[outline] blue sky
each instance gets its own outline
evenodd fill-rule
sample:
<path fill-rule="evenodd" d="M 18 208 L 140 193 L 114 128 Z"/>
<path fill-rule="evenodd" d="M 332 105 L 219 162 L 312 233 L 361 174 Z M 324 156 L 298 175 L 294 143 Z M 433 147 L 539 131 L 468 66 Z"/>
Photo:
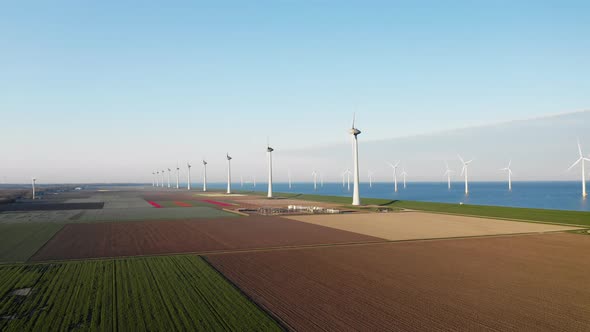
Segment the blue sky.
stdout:
<path fill-rule="evenodd" d="M 21 182 L 34 175 L 55 181 L 140 181 L 146 169 L 174 166 L 177 160 L 222 159 L 226 150 L 238 155 L 250 165 L 264 164 L 264 145 L 268 135 L 277 150 L 328 145 L 349 141 L 346 132 L 353 111 L 357 112 L 363 140 L 369 141 L 573 111 L 590 109 L 590 3 L 586 1 L 381 1 L 172 1 L 168 2 L 126 1 L 8 1 L 0 3 L 0 106 L 3 136 L 1 173 L 13 182 Z M 254 165 L 242 172 L 265 172 Z"/>

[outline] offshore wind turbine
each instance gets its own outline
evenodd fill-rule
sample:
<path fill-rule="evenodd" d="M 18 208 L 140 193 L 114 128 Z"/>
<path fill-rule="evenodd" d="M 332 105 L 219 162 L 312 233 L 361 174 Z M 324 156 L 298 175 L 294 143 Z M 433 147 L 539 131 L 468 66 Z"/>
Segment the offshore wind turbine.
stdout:
<path fill-rule="evenodd" d="M 511 161 L 510 159 L 508 166 L 504 168 L 500 169 L 500 171 L 507 171 L 508 175 L 508 190 L 511 191 L 512 191 L 512 183 L 511 178 L 512 174 L 511 165 Z"/>
<path fill-rule="evenodd" d="M 273 197 L 272 186 L 273 186 L 272 181 L 272 152 L 275 150 L 271 147 L 270 147 L 268 139 L 267 140 L 267 148 L 268 168 L 268 190 L 267 195 L 268 199 Z"/>
<path fill-rule="evenodd" d="M 368 174 L 369 184 L 370 188 L 372 188 L 372 176 L 375 174 L 370 170 L 368 170 Z"/>
<path fill-rule="evenodd" d="M 451 173 L 455 172 L 453 171 L 449 168 L 449 167 L 447 162 L 445 161 L 446 170 L 443 176 L 447 176 L 448 190 L 452 189 L 451 188 Z"/>
<path fill-rule="evenodd" d="M 36 183 L 36 179 L 34 176 L 32 179 L 32 199 L 35 200 L 36 198 L 36 189 L 35 187 Z"/>
<path fill-rule="evenodd" d="M 169 168 L 167 168 L 168 172 L 168 177 L 167 175 L 168 183 L 168 188 L 171 188 L 171 183 L 170 179 L 171 173 L 171 169 Z"/>
<path fill-rule="evenodd" d="M 321 173 L 319 174 L 320 178 L 320 187 L 323 188 L 324 184 L 324 178 L 323 173 Z"/>
<path fill-rule="evenodd" d="M 465 194 L 467 195 L 469 194 L 468 183 L 468 165 L 474 160 L 464 161 L 463 159 L 459 154 L 458 156 L 463 166 L 462 168 L 461 175 L 464 175 L 465 185 Z"/>
<path fill-rule="evenodd" d="M 191 190 L 191 175 L 190 170 L 191 172 L 191 164 L 187 162 L 187 167 L 188 171 L 187 176 L 187 190 Z"/>
<path fill-rule="evenodd" d="M 583 198 L 587 197 L 586 188 L 586 180 L 585 165 L 585 161 L 590 161 L 590 159 L 583 156 L 582 150 L 581 147 L 579 140 L 578 141 L 578 147 L 579 157 L 568 169 L 568 171 L 572 169 L 575 166 L 581 161 L 582 177 L 582 196 Z"/>
<path fill-rule="evenodd" d="M 179 173 L 180 169 L 177 161 L 176 174 L 176 189 L 179 189 Z"/>
<path fill-rule="evenodd" d="M 406 178 L 407 174 L 405 170 L 406 169 L 402 169 L 402 173 L 399 174 L 402 176 L 403 176 L 403 188 L 406 189 Z"/>
<path fill-rule="evenodd" d="M 347 176 L 347 191 L 350 191 L 350 176 L 352 172 L 351 172 L 348 168 L 345 172 Z"/>
<path fill-rule="evenodd" d="M 290 190 L 292 187 L 291 175 L 291 171 L 292 170 L 288 169 L 288 186 Z"/>
<path fill-rule="evenodd" d="M 354 179 L 353 198 L 352 205 L 356 206 L 360 205 L 359 182 L 359 172 L 358 149 L 358 143 L 357 136 L 362 132 L 354 126 L 355 120 L 355 115 L 353 112 L 353 118 L 352 125 L 350 130 L 350 134 L 353 135 L 353 171 L 354 169 L 353 175 Z"/>
<path fill-rule="evenodd" d="M 227 153 L 226 152 L 227 166 L 227 194 L 231 194 L 231 161 L 232 157 Z"/>
<path fill-rule="evenodd" d="M 204 159 L 202 160 L 203 166 L 203 191 L 206 192 L 207 190 L 207 172 L 206 174 L 207 168 L 207 163 Z"/>
<path fill-rule="evenodd" d="M 399 165 L 400 162 L 398 161 L 395 165 L 389 162 L 387 164 L 392 168 L 393 172 L 394 188 L 394 192 L 398 192 L 397 177 L 397 169 Z"/>
<path fill-rule="evenodd" d="M 312 172 L 313 180 L 314 187 L 314 191 L 317 190 L 317 173 L 314 169 Z"/>

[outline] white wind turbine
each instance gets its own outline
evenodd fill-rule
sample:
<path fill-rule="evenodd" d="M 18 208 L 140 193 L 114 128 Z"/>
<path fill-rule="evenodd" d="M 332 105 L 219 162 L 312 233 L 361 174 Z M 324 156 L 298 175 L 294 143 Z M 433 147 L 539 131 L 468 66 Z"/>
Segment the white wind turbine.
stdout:
<path fill-rule="evenodd" d="M 178 165 L 178 161 L 177 163 L 176 172 L 176 189 L 179 189 L 179 173 L 180 169 Z"/>
<path fill-rule="evenodd" d="M 203 166 L 203 191 L 206 192 L 207 190 L 207 163 L 204 159 L 202 160 Z"/>
<path fill-rule="evenodd" d="M 320 187 L 323 188 L 324 184 L 324 178 L 323 173 L 321 173 L 319 174 L 320 180 Z"/>
<path fill-rule="evenodd" d="M 273 188 L 272 177 L 272 153 L 274 149 L 270 147 L 268 139 L 267 140 L 267 148 L 268 168 L 268 190 L 267 195 L 268 199 L 273 197 L 272 186 Z"/>
<path fill-rule="evenodd" d="M 290 190 L 292 188 L 291 171 L 292 170 L 288 169 L 288 186 Z"/>
<path fill-rule="evenodd" d="M 464 175 L 465 183 L 465 193 L 466 195 L 469 194 L 468 181 L 468 165 L 474 160 L 464 161 L 463 159 L 459 154 L 458 156 L 463 166 L 462 168 L 461 175 Z"/>
<path fill-rule="evenodd" d="M 509 191 L 512 191 L 512 183 L 511 178 L 512 174 L 511 165 L 511 161 L 510 159 L 508 166 L 504 168 L 500 169 L 500 171 L 507 171 L 508 175 L 508 187 Z"/>
<path fill-rule="evenodd" d="M 402 176 L 403 176 L 403 188 L 406 189 L 406 178 L 407 174 L 405 170 L 406 169 L 402 169 L 402 173 L 399 174 Z"/>
<path fill-rule="evenodd" d="M 317 173 L 314 169 L 312 172 L 313 180 L 314 187 L 314 191 L 317 190 Z"/>
<path fill-rule="evenodd" d="M 162 170 L 161 173 L 161 177 L 162 187 L 164 187 L 165 177 L 165 170 Z"/>
<path fill-rule="evenodd" d="M 398 192 L 397 179 L 397 169 L 399 165 L 400 162 L 398 161 L 395 165 L 389 162 L 387 164 L 391 167 L 393 171 L 394 189 L 395 192 Z"/>
<path fill-rule="evenodd" d="M 171 175 L 171 169 L 169 168 L 167 168 L 168 172 L 168 177 L 167 175 L 168 183 L 168 188 L 171 188 L 171 183 L 170 179 Z"/>
<path fill-rule="evenodd" d="M 370 169 L 368 172 L 369 185 L 371 189 L 372 187 L 372 178 L 374 174 Z"/>
<path fill-rule="evenodd" d="M 155 172 L 152 172 L 152 186 L 155 187 Z"/>
<path fill-rule="evenodd" d="M 452 189 L 451 188 L 451 173 L 455 172 L 453 171 L 449 168 L 449 167 L 447 162 L 445 161 L 446 170 L 443 176 L 447 176 L 448 190 Z"/>
<path fill-rule="evenodd" d="M 346 176 L 347 182 L 347 190 L 350 191 L 350 175 L 353 173 L 348 169 L 346 169 L 343 174 Z"/>
<path fill-rule="evenodd" d="M 581 147 L 579 140 L 578 141 L 578 145 L 579 157 L 568 169 L 568 171 L 572 169 L 575 166 L 581 161 L 582 177 L 582 196 L 583 198 L 587 197 L 586 188 L 586 182 L 585 165 L 585 161 L 590 161 L 590 159 L 583 156 L 582 150 Z"/>
<path fill-rule="evenodd" d="M 232 157 L 227 153 L 226 152 L 227 166 L 227 194 L 231 194 L 231 161 Z"/>
<path fill-rule="evenodd" d="M 191 172 L 190 174 L 191 168 L 191 164 L 187 162 L 187 170 L 188 168 L 187 177 L 187 190 L 191 190 Z"/>
<path fill-rule="evenodd" d="M 256 176 L 253 176 L 253 187 L 255 190 L 256 186 Z"/>
<path fill-rule="evenodd" d="M 244 176 L 240 175 L 240 187 L 243 188 L 243 177 Z"/>
<path fill-rule="evenodd" d="M 159 171 L 154 172 L 156 173 L 156 187 L 159 187 Z"/>
<path fill-rule="evenodd" d="M 360 205 L 359 181 L 359 171 L 358 148 L 358 143 L 357 136 L 362 132 L 354 127 L 355 119 L 355 115 L 353 112 L 353 118 L 352 125 L 350 130 L 350 134 L 353 135 L 353 176 L 354 180 L 353 197 L 352 205 L 356 206 Z"/>
<path fill-rule="evenodd" d="M 36 198 L 36 189 L 35 184 L 36 186 L 36 180 L 37 180 L 34 176 L 32 179 L 32 199 L 35 200 Z"/>

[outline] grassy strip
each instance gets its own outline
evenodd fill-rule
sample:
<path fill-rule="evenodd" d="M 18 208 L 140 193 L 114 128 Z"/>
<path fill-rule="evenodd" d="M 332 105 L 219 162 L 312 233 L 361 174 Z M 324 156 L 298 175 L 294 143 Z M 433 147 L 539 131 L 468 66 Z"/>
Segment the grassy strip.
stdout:
<path fill-rule="evenodd" d="M 365 205 L 374 205 L 396 209 L 400 208 L 442 213 L 512 219 L 573 225 L 590 226 L 590 213 L 581 211 L 570 211 L 539 209 L 506 207 L 494 206 L 470 205 L 466 204 L 462 205 L 456 204 L 427 202 L 411 201 L 402 201 L 373 198 L 363 198 L 361 202 Z M 279 193 L 282 197 L 320 202 L 327 202 L 340 204 L 352 209 L 350 197 L 299 194 Z"/>
<path fill-rule="evenodd" d="M 198 256 L 163 256 L 156 257 L 41 264 L 13 265 L 0 267 L 0 316 L 13 316 L 14 319 L 0 319 L 0 331 L 49 330 L 63 331 L 75 329 L 95 331 L 100 330 L 158 330 L 165 331 L 208 330 L 223 330 L 274 331 L 281 330 L 280 326 Z M 8 295 L 13 289 L 30 287 L 34 290 L 27 296 Z"/>

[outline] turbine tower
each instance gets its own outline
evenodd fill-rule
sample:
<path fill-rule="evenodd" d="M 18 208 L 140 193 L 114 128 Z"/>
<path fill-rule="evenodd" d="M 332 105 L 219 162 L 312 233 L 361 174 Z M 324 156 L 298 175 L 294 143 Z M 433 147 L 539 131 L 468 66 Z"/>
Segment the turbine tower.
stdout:
<path fill-rule="evenodd" d="M 508 166 L 499 170 L 503 171 L 507 171 L 508 175 L 508 187 L 509 191 L 512 191 L 512 183 L 511 178 L 512 174 L 511 165 L 511 161 L 510 159 Z"/>
<path fill-rule="evenodd" d="M 35 200 L 36 198 L 36 187 L 35 189 L 36 182 L 36 178 L 33 177 L 32 180 L 32 199 Z"/>
<path fill-rule="evenodd" d="M 443 176 L 447 176 L 448 190 L 452 189 L 451 188 L 451 173 L 455 172 L 451 170 L 450 169 L 447 162 L 445 161 L 446 170 Z"/>
<path fill-rule="evenodd" d="M 231 161 L 232 157 L 230 157 L 228 153 L 226 153 L 227 165 L 227 194 L 231 194 Z"/>
<path fill-rule="evenodd" d="M 161 177 L 162 187 L 164 187 L 165 175 L 165 170 L 162 170 L 161 173 Z"/>
<path fill-rule="evenodd" d="M 397 179 L 397 169 L 399 165 L 400 162 L 398 161 L 395 165 L 389 162 L 387 164 L 392 168 L 393 172 L 394 188 L 394 192 L 398 192 Z"/>
<path fill-rule="evenodd" d="M 346 169 L 345 174 L 347 177 L 347 190 L 350 191 L 350 176 L 352 172 L 348 169 Z"/>
<path fill-rule="evenodd" d="M 354 180 L 353 197 L 352 206 L 356 206 L 360 205 L 359 182 L 359 172 L 358 149 L 358 141 L 357 136 L 362 132 L 354 126 L 355 120 L 355 115 L 353 112 L 353 118 L 352 125 L 350 130 L 350 134 L 353 135 L 353 176 Z"/>
<path fill-rule="evenodd" d="M 168 177 L 167 175 L 168 183 L 168 188 L 171 188 L 171 183 L 170 178 L 171 174 L 171 170 L 170 168 L 166 169 L 168 170 Z"/>
<path fill-rule="evenodd" d="M 267 146 L 268 166 L 268 191 L 267 195 L 268 199 L 273 197 L 272 186 L 273 186 L 272 181 L 272 153 L 274 149 L 270 147 L 268 140 L 267 141 Z"/>
<path fill-rule="evenodd" d="M 190 170 L 191 172 L 191 164 L 187 162 L 187 167 L 188 171 L 187 176 L 187 190 L 191 190 L 191 175 Z"/>
<path fill-rule="evenodd" d="M 402 176 L 403 176 L 403 188 L 406 189 L 406 178 L 407 174 L 405 170 L 403 169 L 402 168 L 402 173 L 399 174 Z"/>
<path fill-rule="evenodd" d="M 288 186 L 290 190 L 292 188 L 291 175 L 291 171 L 292 170 L 288 169 Z"/>
<path fill-rule="evenodd" d="M 202 160 L 203 166 L 203 191 L 206 192 L 207 190 L 207 172 L 206 174 L 207 168 L 207 162 L 204 160 Z"/>
<path fill-rule="evenodd" d="M 368 173 L 369 185 L 371 189 L 372 187 L 372 178 L 374 174 L 373 172 L 369 170 Z"/>
<path fill-rule="evenodd" d="M 590 161 L 590 159 L 583 156 L 582 150 L 581 147 L 579 140 L 578 139 L 578 144 L 579 158 L 568 168 L 568 172 L 570 170 L 575 166 L 581 161 L 582 177 L 582 197 L 585 198 L 587 197 L 586 188 L 586 182 L 585 165 L 585 161 Z"/>
<path fill-rule="evenodd" d="M 465 194 L 467 195 L 469 194 L 468 181 L 468 165 L 474 160 L 464 161 L 463 159 L 459 154 L 458 156 L 459 158 L 462 163 L 463 167 L 462 168 L 461 175 L 464 175 L 465 183 Z"/>
<path fill-rule="evenodd" d="M 179 189 L 179 173 L 180 169 L 178 165 L 178 161 L 177 163 L 176 172 L 176 189 Z"/>
<path fill-rule="evenodd" d="M 152 172 L 152 186 L 155 187 L 155 172 Z"/>
<path fill-rule="evenodd" d="M 156 187 L 159 187 L 159 171 L 156 171 Z"/>
<path fill-rule="evenodd" d="M 313 181 L 314 187 L 314 191 L 318 190 L 317 189 L 317 173 L 314 169 L 314 171 L 312 171 Z"/>

